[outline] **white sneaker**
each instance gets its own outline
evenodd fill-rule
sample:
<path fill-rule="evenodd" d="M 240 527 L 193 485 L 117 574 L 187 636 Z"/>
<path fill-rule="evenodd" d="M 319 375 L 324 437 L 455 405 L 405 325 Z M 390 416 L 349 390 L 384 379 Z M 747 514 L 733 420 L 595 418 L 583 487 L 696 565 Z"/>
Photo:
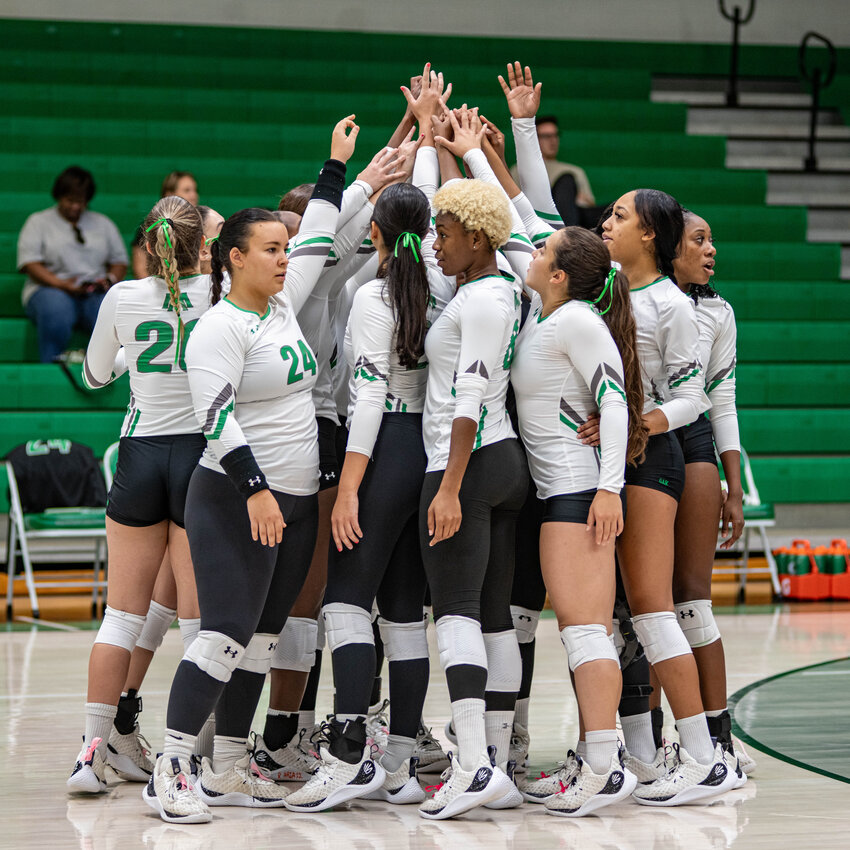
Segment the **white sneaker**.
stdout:
<path fill-rule="evenodd" d="M 501 769 L 494 777 L 494 783 L 500 783 L 504 790 L 503 795 L 490 802 L 484 804 L 485 808 L 492 809 L 509 809 L 519 807 L 525 802 L 522 794 L 515 783 L 514 772 L 514 763 L 511 761 L 507 761 L 505 768 Z M 501 777 L 507 778 L 508 782 L 504 782 Z"/>
<path fill-rule="evenodd" d="M 271 780 L 289 782 L 306 782 L 318 767 L 320 759 L 300 748 L 306 730 L 302 730 L 299 734 L 281 748 L 276 750 L 270 750 L 265 743 L 261 735 L 254 735 L 253 758 L 256 763 Z"/>
<path fill-rule="evenodd" d="M 612 757 L 608 770 L 602 774 L 595 774 L 586 761 L 579 760 L 579 769 L 564 790 L 547 798 L 544 803 L 546 809 L 549 814 L 565 817 L 582 817 L 606 806 L 614 804 L 628 798 L 637 786 L 637 778 L 622 766 L 619 755 L 615 753 Z"/>
<path fill-rule="evenodd" d="M 740 759 L 737 753 L 729 750 L 724 750 L 727 762 L 736 775 L 736 781 L 734 787 L 734 791 L 744 786 L 748 780 L 748 775 L 742 770 Z"/>
<path fill-rule="evenodd" d="M 152 774 L 154 765 L 150 757 L 151 752 L 149 743 L 140 732 L 138 722 L 132 732 L 125 735 L 121 734 L 113 724 L 107 746 L 106 763 L 123 779 L 128 781 L 147 782 Z"/>
<path fill-rule="evenodd" d="M 508 762 L 513 761 L 515 765 L 515 775 L 520 776 L 527 773 L 528 765 L 528 757 L 530 746 L 530 737 L 528 729 L 519 724 L 514 723 L 510 743 Z"/>
<path fill-rule="evenodd" d="M 745 749 L 742 743 L 737 739 L 733 739 L 733 747 L 738 760 L 739 765 L 744 773 L 748 775 L 756 769 L 757 763 Z"/>
<path fill-rule="evenodd" d="M 418 760 L 418 765 L 417 769 L 419 773 L 441 773 L 450 766 L 449 760 L 441 745 L 433 736 L 430 729 L 422 726 L 417 733 L 414 755 Z"/>
<path fill-rule="evenodd" d="M 680 745 L 672 744 L 673 748 L 677 755 L 677 764 L 669 770 L 666 776 L 649 784 L 639 785 L 633 793 L 634 800 L 643 805 L 654 806 L 671 806 L 687 804 L 714 797 L 734 788 L 738 778 L 735 771 L 730 765 L 720 744 L 716 745 L 712 762 L 706 766 L 693 759 Z"/>
<path fill-rule="evenodd" d="M 171 823 L 205 823 L 212 821 L 212 815 L 206 803 L 195 793 L 193 776 L 191 766 L 178 758 L 162 755 L 157 760 L 152 774 L 142 793 L 143 800 L 159 814 L 163 821 Z"/>
<path fill-rule="evenodd" d="M 320 750 L 320 764 L 316 771 L 301 788 L 291 793 L 284 802 L 285 807 L 293 811 L 304 811 L 308 812 L 323 811 L 355 798 L 364 797 L 382 786 L 386 775 L 384 769 L 372 759 L 371 747 L 367 744 L 358 763 L 350 764 L 335 757 L 323 746 Z"/>
<path fill-rule="evenodd" d="M 382 786 L 364 796 L 364 799 L 379 800 L 395 804 L 417 804 L 425 801 L 426 795 L 417 779 L 417 758 L 414 756 L 405 760 L 397 771 L 390 773 L 385 771 L 385 778 Z"/>
<path fill-rule="evenodd" d="M 652 763 L 646 763 L 625 751 L 624 758 L 624 767 L 637 777 L 638 784 L 649 784 L 665 777 L 671 768 L 675 766 L 675 755 L 677 751 L 671 745 L 659 747 Z"/>
<path fill-rule="evenodd" d="M 444 733 L 449 742 L 455 746 L 457 746 L 457 737 L 454 729 L 452 723 L 451 719 L 447 721 L 444 727 Z"/>
<path fill-rule="evenodd" d="M 390 701 L 386 699 L 375 706 L 370 707 L 365 720 L 367 740 L 367 744 L 377 747 L 374 755 L 381 755 L 385 751 L 388 740 L 389 732 L 389 720 L 386 712 L 390 705 Z"/>
<path fill-rule="evenodd" d="M 443 773 L 441 782 L 433 796 L 422 803 L 418 811 L 423 818 L 437 820 L 450 818 L 503 796 L 506 791 L 502 776 L 505 782 L 511 782 L 499 768 L 493 766 L 488 756 L 482 753 L 476 766 L 470 771 L 464 771 L 458 761 L 450 754 L 451 767 Z"/>
<path fill-rule="evenodd" d="M 535 779 L 523 778 L 519 780 L 518 785 L 525 800 L 531 803 L 543 803 L 548 798 L 565 790 L 578 771 L 580 766 L 575 752 L 569 749 L 566 761 L 560 762 L 551 774 L 541 772 L 540 777 Z"/>
<path fill-rule="evenodd" d="M 80 793 L 100 793 L 107 790 L 107 784 L 105 778 L 105 771 L 106 765 L 97 747 L 102 742 L 102 738 L 94 738 L 88 747 L 84 747 L 78 756 L 74 768 L 66 783 L 69 791 Z"/>
<path fill-rule="evenodd" d="M 253 760 L 247 751 L 234 765 L 220 774 L 214 772 L 212 762 L 206 758 L 202 759 L 200 778 L 196 785 L 197 794 L 208 806 L 237 806 L 253 808 L 267 808 L 282 807 L 289 790 L 269 778 Z"/>

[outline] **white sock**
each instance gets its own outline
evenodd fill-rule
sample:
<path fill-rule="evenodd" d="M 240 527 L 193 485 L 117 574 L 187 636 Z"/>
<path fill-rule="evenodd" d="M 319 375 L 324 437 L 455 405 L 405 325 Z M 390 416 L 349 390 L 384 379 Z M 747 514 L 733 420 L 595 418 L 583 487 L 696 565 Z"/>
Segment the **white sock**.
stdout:
<path fill-rule="evenodd" d="M 175 756 L 187 762 L 191 762 L 191 759 L 196 749 L 196 737 L 188 734 L 166 728 L 165 732 L 165 736 L 163 748 L 163 755 L 170 757 Z"/>
<path fill-rule="evenodd" d="M 474 769 L 482 754 L 486 753 L 485 708 L 484 699 L 466 698 L 451 703 L 452 723 L 458 742 L 458 752 L 457 757 L 462 769 L 469 772 Z"/>
<path fill-rule="evenodd" d="M 106 749 L 113 723 L 117 713 L 117 706 L 99 703 L 85 703 L 85 729 L 84 748 L 89 747 L 95 738 L 101 739 L 97 746 L 102 756 L 106 756 Z"/>
<path fill-rule="evenodd" d="M 704 766 L 713 762 L 715 748 L 711 740 L 705 714 L 701 713 L 693 716 L 676 720 L 676 727 L 679 733 L 681 746 L 695 759 Z"/>
<path fill-rule="evenodd" d="M 585 745 L 586 749 L 586 760 L 594 774 L 601 775 L 607 773 L 612 757 L 618 752 L 619 740 L 615 729 L 609 730 L 586 731 Z"/>
<path fill-rule="evenodd" d="M 215 730 L 215 713 L 213 712 L 207 719 L 197 737 L 196 747 L 197 749 L 197 755 L 211 759 L 213 759 Z"/>
<path fill-rule="evenodd" d="M 514 712 L 508 711 L 485 711 L 484 715 L 485 729 L 485 736 L 487 747 L 494 746 L 496 750 L 495 761 L 496 765 L 503 767 L 508 759 Z"/>
<path fill-rule="evenodd" d="M 399 770 L 405 760 L 413 754 L 416 742 L 414 738 L 408 738 L 404 736 L 389 734 L 384 754 L 380 757 L 380 763 L 387 773 L 393 773 Z"/>
<path fill-rule="evenodd" d="M 226 772 L 245 756 L 247 749 L 247 739 L 218 735 L 214 735 L 213 766 L 214 773 L 219 774 Z"/>
<path fill-rule="evenodd" d="M 307 730 L 307 734 L 310 734 L 315 725 L 316 717 L 315 709 L 308 711 L 298 711 L 298 728 L 299 732 L 303 729 Z"/>
<path fill-rule="evenodd" d="M 583 759 L 586 758 L 587 752 L 587 747 L 586 740 L 579 740 L 576 746 L 575 753 L 577 756 Z"/>
<path fill-rule="evenodd" d="M 200 618 L 178 618 L 178 622 L 184 647 L 184 653 L 188 650 L 200 631 Z"/>
<path fill-rule="evenodd" d="M 725 713 L 728 709 L 726 708 L 710 711 L 705 711 L 706 717 L 718 717 Z"/>
<path fill-rule="evenodd" d="M 656 753 L 656 749 L 652 729 L 651 712 L 644 713 L 620 718 L 621 725 L 626 747 L 631 755 L 648 764 L 653 763 Z"/>
<path fill-rule="evenodd" d="M 530 698 L 525 698 L 521 699 L 517 699 L 515 709 L 514 724 L 522 727 L 526 730 L 528 730 L 529 718 L 529 710 Z"/>

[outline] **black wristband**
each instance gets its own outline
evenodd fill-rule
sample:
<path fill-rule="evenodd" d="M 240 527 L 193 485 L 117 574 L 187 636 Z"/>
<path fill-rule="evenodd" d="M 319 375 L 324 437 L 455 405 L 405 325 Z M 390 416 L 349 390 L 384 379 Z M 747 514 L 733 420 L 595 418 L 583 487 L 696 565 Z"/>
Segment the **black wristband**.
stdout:
<path fill-rule="evenodd" d="M 339 209 L 341 208 L 342 196 L 345 185 L 346 165 L 338 160 L 328 159 L 319 173 L 311 198 L 324 200 L 334 204 Z"/>
<path fill-rule="evenodd" d="M 220 463 L 225 472 L 243 496 L 247 498 L 260 491 L 269 489 L 269 486 L 253 455 L 252 451 L 247 444 L 231 451 L 221 458 Z"/>

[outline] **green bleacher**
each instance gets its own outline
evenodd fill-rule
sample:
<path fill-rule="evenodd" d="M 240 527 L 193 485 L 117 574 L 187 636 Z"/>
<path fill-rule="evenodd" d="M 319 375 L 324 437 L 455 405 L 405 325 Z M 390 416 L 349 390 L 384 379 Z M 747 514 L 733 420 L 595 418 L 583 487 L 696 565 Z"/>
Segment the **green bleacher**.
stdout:
<path fill-rule="evenodd" d="M 0 455 L 29 437 L 69 437 L 90 444 L 98 454 L 117 437 L 127 399 L 126 378 L 104 391 L 85 394 L 74 387 L 58 366 L 36 364 L 35 332 L 20 308 L 21 277 L 15 270 L 16 236 L 27 214 L 49 206 L 52 181 L 64 167 L 76 163 L 93 171 L 99 190 L 91 207 L 112 217 L 128 241 L 156 198 L 163 175 L 174 169 L 190 170 L 198 177 L 201 200 L 226 215 L 248 205 L 275 206 L 280 195 L 295 184 L 311 180 L 327 152 L 331 126 L 352 111 L 363 128 L 349 173 L 354 175 L 386 140 L 404 110 L 399 88 L 429 60 L 454 83 L 453 103 L 470 102 L 509 134 L 510 121 L 496 77 L 513 58 L 528 62 L 544 85 L 542 111 L 560 116 L 563 157 L 586 167 L 599 203 L 640 185 L 665 189 L 710 220 L 718 243 L 717 286 L 735 307 L 739 330 L 739 399 L 742 439 L 749 451 L 762 496 L 775 502 L 850 501 L 850 333 L 850 288 L 839 280 L 839 246 L 807 243 L 804 208 L 765 206 L 766 173 L 724 169 L 725 142 L 719 137 L 685 135 L 686 107 L 649 102 L 652 74 L 722 73 L 729 63 L 725 46 L 468 38 L 174 26 L 6 21 L 0 55 L 5 83 L 0 91 L 0 404 Z M 740 71 L 751 76 L 792 76 L 797 72 L 795 47 L 744 46 Z M 840 76 L 826 98 L 836 105 L 846 104 L 850 78 Z"/>

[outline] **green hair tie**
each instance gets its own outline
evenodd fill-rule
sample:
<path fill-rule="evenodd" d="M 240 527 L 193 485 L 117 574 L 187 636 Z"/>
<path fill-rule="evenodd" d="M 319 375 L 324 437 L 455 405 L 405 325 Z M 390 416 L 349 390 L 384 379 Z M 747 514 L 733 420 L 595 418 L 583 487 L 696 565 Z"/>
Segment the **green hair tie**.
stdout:
<path fill-rule="evenodd" d="M 218 235 L 209 238 L 205 238 L 204 242 L 207 247 L 213 243 L 214 242 L 218 241 L 219 237 Z"/>
<path fill-rule="evenodd" d="M 397 259 L 399 248 L 399 242 L 405 248 L 409 248 L 413 253 L 414 258 L 416 262 L 421 261 L 417 252 L 417 245 L 421 253 L 421 239 L 417 234 L 410 232 L 402 232 L 395 242 L 394 255 Z"/>
<path fill-rule="evenodd" d="M 596 306 L 606 294 L 610 291 L 618 269 L 612 267 L 607 276 L 606 282 L 602 290 L 597 298 L 591 301 L 589 299 L 586 303 Z M 611 308 L 613 301 L 613 296 L 612 296 L 607 307 L 602 311 L 599 312 L 600 315 L 605 315 Z"/>
<path fill-rule="evenodd" d="M 168 247 L 173 250 L 173 247 L 170 238 L 170 232 L 171 224 L 167 218 L 163 217 L 156 221 L 146 229 L 146 233 L 161 225 L 163 229 Z"/>

